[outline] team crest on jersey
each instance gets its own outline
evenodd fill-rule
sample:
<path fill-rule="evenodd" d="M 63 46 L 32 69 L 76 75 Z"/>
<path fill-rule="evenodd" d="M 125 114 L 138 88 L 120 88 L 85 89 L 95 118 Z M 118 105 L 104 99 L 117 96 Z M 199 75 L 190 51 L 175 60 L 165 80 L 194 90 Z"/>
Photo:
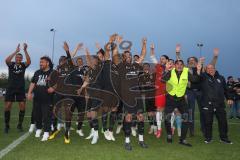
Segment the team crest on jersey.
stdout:
<path fill-rule="evenodd" d="M 219 79 L 217 79 L 218 83 L 221 83 L 221 80 Z"/>

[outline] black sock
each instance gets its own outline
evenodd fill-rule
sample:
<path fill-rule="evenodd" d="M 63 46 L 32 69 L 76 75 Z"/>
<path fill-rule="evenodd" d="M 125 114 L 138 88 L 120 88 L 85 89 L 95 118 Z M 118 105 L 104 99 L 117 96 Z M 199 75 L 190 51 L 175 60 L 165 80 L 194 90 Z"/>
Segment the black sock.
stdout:
<path fill-rule="evenodd" d="M 138 133 L 139 135 L 143 135 L 144 133 L 144 123 L 145 122 L 142 121 L 138 122 Z"/>
<path fill-rule="evenodd" d="M 90 128 L 93 128 L 92 122 L 92 118 L 88 117 L 88 119 L 87 117 Z"/>
<path fill-rule="evenodd" d="M 151 127 L 153 124 L 153 117 L 152 116 L 148 116 L 149 124 Z"/>
<path fill-rule="evenodd" d="M 117 113 L 117 117 L 118 125 L 122 125 L 122 120 L 123 122 L 122 118 L 122 114 L 121 113 Z"/>
<path fill-rule="evenodd" d="M 19 113 L 19 120 L 18 124 L 21 125 L 22 125 L 24 119 L 25 111 L 26 110 L 20 110 Z"/>
<path fill-rule="evenodd" d="M 134 114 L 132 118 L 133 119 L 132 124 L 131 128 L 132 127 L 136 127 L 137 125 L 137 118 Z"/>
<path fill-rule="evenodd" d="M 70 134 L 69 133 L 69 129 L 66 129 L 65 132 L 65 136 L 68 140 Z"/>
<path fill-rule="evenodd" d="M 156 116 L 155 118 L 154 116 L 153 121 L 153 125 L 156 126 L 157 126 Z"/>
<path fill-rule="evenodd" d="M 116 117 L 116 112 L 111 112 L 110 115 L 110 120 L 109 127 L 109 131 L 113 131 L 114 125 L 115 125 Z"/>
<path fill-rule="evenodd" d="M 171 125 L 170 120 L 165 120 L 165 126 L 167 133 L 168 136 L 172 136 Z"/>
<path fill-rule="evenodd" d="M 78 122 L 78 124 L 77 129 L 80 130 L 82 129 L 82 126 L 83 122 L 81 121 L 82 122 Z"/>
<path fill-rule="evenodd" d="M 33 111 L 32 110 L 31 117 L 31 124 L 35 124 L 34 115 Z"/>
<path fill-rule="evenodd" d="M 106 131 L 107 129 L 107 123 L 108 113 L 107 112 L 103 112 L 102 115 L 102 123 L 103 131 Z"/>
<path fill-rule="evenodd" d="M 9 127 L 10 115 L 10 111 L 5 111 L 4 114 L 5 119 L 5 123 L 6 127 Z"/>
<path fill-rule="evenodd" d="M 53 127 L 55 132 L 57 129 L 57 121 L 58 121 L 56 117 L 55 118 L 55 114 L 53 120 Z"/>
<path fill-rule="evenodd" d="M 125 136 L 126 137 L 130 137 L 131 133 L 131 130 L 132 122 L 124 122 L 123 125 Z"/>
<path fill-rule="evenodd" d="M 67 121 L 66 123 L 65 121 L 66 126 L 66 130 L 70 130 L 71 126 L 71 121 Z"/>
<path fill-rule="evenodd" d="M 98 118 L 97 120 L 96 118 L 92 120 L 92 125 L 95 131 L 98 130 L 99 127 L 98 122 Z"/>

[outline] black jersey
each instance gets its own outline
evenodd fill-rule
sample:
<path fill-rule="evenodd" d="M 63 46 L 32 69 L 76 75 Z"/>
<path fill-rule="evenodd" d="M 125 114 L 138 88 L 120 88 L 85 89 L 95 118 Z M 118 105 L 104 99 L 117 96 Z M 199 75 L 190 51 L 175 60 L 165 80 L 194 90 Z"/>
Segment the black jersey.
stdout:
<path fill-rule="evenodd" d="M 107 91 L 114 92 L 119 92 L 120 87 L 119 82 L 120 84 L 118 65 L 116 65 L 110 60 L 106 60 L 108 61 L 105 61 L 103 66 L 102 75 L 103 89 Z"/>
<path fill-rule="evenodd" d="M 48 71 L 38 70 L 35 72 L 33 77 L 31 81 L 31 82 L 35 84 L 35 87 L 33 91 L 34 93 L 34 100 L 36 100 L 40 102 L 44 102 L 48 103 L 52 101 L 52 93 L 48 93 L 47 91 L 49 87 L 48 83 L 49 77 L 50 73 L 51 75 L 52 70 L 50 68 Z"/>
<path fill-rule="evenodd" d="M 88 75 L 90 87 L 92 84 L 99 86 L 100 87 L 102 83 L 102 70 L 103 64 L 104 63 L 100 62 L 95 66 L 93 67 L 95 68 L 89 68 L 87 75 Z"/>
<path fill-rule="evenodd" d="M 56 92 L 60 94 L 71 94 L 69 93 L 73 92 L 73 88 L 68 86 L 67 83 L 69 76 L 70 78 L 70 73 L 74 71 L 74 65 L 72 64 L 72 60 L 69 58 L 66 63 L 65 63 L 61 65 L 57 66 L 56 70 L 54 70 L 50 77 L 50 82 L 51 86 L 58 86 L 55 89 Z M 76 94 L 75 92 L 77 91 L 74 91 L 75 95 Z M 74 90 L 76 90 L 75 88 Z"/>
<path fill-rule="evenodd" d="M 89 68 L 87 67 L 89 66 L 82 66 L 78 67 L 75 67 L 75 68 L 69 75 L 66 80 L 66 83 L 72 85 L 78 86 L 82 86 L 84 81 L 84 77 L 85 77 L 87 73 Z"/>
<path fill-rule="evenodd" d="M 24 63 L 16 64 L 15 62 L 11 62 L 7 64 L 8 66 L 9 77 L 8 78 L 8 89 L 11 89 L 16 90 L 20 89 L 24 90 L 25 86 L 25 81 L 24 79 L 25 71 L 28 66 Z"/>
<path fill-rule="evenodd" d="M 120 96 L 124 102 L 125 104 L 126 102 L 129 106 L 133 106 L 136 105 L 136 98 L 141 98 L 140 90 L 139 85 L 139 74 L 141 73 L 142 69 L 142 67 L 137 63 L 125 63 L 123 62 L 119 64 L 120 83 L 121 87 L 121 92 Z"/>
<path fill-rule="evenodd" d="M 155 74 L 153 73 L 148 73 L 144 72 L 140 74 L 139 77 L 139 86 L 143 94 L 144 93 L 146 97 L 147 98 L 153 98 L 155 94 Z"/>

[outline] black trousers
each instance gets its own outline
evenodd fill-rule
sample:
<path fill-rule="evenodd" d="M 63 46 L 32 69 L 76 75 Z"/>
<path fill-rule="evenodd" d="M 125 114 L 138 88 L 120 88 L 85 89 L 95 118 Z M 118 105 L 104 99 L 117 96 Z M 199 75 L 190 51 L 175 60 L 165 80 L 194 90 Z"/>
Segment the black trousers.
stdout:
<path fill-rule="evenodd" d="M 40 102 L 36 100 L 33 100 L 33 107 L 34 119 L 36 123 L 36 128 L 38 129 L 42 129 L 43 127 L 44 131 L 45 132 L 50 132 L 51 130 L 51 119 L 52 103 L 42 102 L 42 101 Z"/>
<path fill-rule="evenodd" d="M 204 123 L 204 118 L 202 112 L 201 102 L 201 98 L 202 94 L 201 91 L 189 90 L 186 91 L 186 92 L 188 104 L 189 111 L 190 115 L 189 114 L 190 118 L 190 122 L 191 120 L 192 122 L 190 126 L 190 132 L 193 133 L 194 133 L 195 125 L 194 126 L 195 116 L 195 111 L 196 101 L 197 103 L 200 115 L 200 121 L 201 131 L 204 133 L 205 128 Z"/>
<path fill-rule="evenodd" d="M 185 99 L 184 96 L 180 98 L 177 98 L 172 96 L 168 94 L 166 96 L 166 107 L 164 113 L 165 111 L 165 125 L 167 133 L 168 136 L 172 135 L 171 128 L 171 115 L 175 108 L 177 108 L 181 114 L 182 116 L 183 121 L 182 122 L 181 135 L 180 140 L 185 140 L 186 138 L 187 132 L 191 122 L 189 120 L 189 112 L 187 104 Z"/>
<path fill-rule="evenodd" d="M 224 104 L 221 106 L 209 106 L 203 107 L 204 122 L 205 128 L 205 138 L 208 139 L 212 139 L 212 132 L 213 118 L 215 114 L 218 122 L 218 125 L 219 135 L 221 139 L 227 139 L 228 137 L 227 132 L 228 134 L 228 127 L 227 120 L 226 116 L 227 117 Z"/>

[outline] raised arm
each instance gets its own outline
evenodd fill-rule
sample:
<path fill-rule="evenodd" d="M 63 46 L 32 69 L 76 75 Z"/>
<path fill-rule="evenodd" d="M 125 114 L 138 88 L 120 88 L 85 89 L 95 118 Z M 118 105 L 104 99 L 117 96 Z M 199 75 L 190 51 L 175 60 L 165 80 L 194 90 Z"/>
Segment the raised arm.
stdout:
<path fill-rule="evenodd" d="M 91 68 L 94 68 L 94 66 L 92 62 L 91 56 L 89 51 L 87 47 L 85 50 L 86 58 L 87 65 Z"/>
<path fill-rule="evenodd" d="M 211 64 L 215 66 L 216 66 L 217 61 L 219 53 L 219 49 L 218 48 L 214 48 L 213 53 L 213 57 L 210 63 Z"/>
<path fill-rule="evenodd" d="M 20 45 L 19 43 L 15 51 L 7 57 L 5 61 L 7 65 L 11 63 L 11 61 L 16 54 L 20 52 Z"/>
<path fill-rule="evenodd" d="M 112 46 L 112 60 L 114 64 L 118 65 L 120 62 L 120 56 L 118 50 L 118 45 L 122 42 L 123 38 L 122 37 L 118 35 L 116 39 L 116 43 Z"/>
<path fill-rule="evenodd" d="M 168 63 L 167 61 L 164 73 L 162 75 L 162 82 L 167 82 L 171 77 L 171 72 L 172 68 L 169 61 Z"/>
<path fill-rule="evenodd" d="M 26 60 L 25 64 L 27 65 L 25 66 L 29 66 L 31 63 L 31 59 L 29 55 L 27 50 L 28 46 L 25 42 L 23 45 L 23 49 L 25 54 Z"/>
<path fill-rule="evenodd" d="M 157 64 L 158 63 L 157 59 L 155 55 L 155 46 L 153 42 L 150 47 L 150 58 L 152 62 L 152 63 Z"/>
<path fill-rule="evenodd" d="M 79 43 L 71 54 L 71 57 L 75 57 L 75 56 L 79 50 L 81 50 L 83 46 L 83 43 Z"/>
<path fill-rule="evenodd" d="M 74 63 L 71 56 L 69 49 L 69 47 L 66 41 L 65 40 L 63 47 L 66 53 L 67 57 L 67 58 L 69 61 L 69 65 L 74 66 Z"/>
<path fill-rule="evenodd" d="M 116 40 L 118 36 L 118 34 L 114 33 L 116 34 L 111 35 L 109 39 L 109 41 L 105 46 L 105 55 L 104 56 L 105 60 L 110 60 L 110 54 L 112 47 L 114 48 L 114 46 L 113 46 L 115 41 L 116 41 Z"/>
<path fill-rule="evenodd" d="M 188 77 L 189 75 L 189 81 L 193 83 L 197 83 L 200 82 L 200 77 L 202 69 L 202 65 L 200 61 L 200 59 L 197 65 L 197 70 L 195 72 L 191 73 L 189 71 Z"/>
<path fill-rule="evenodd" d="M 140 57 L 138 61 L 136 62 L 138 63 L 142 63 L 143 62 L 146 55 L 147 50 L 146 47 L 147 40 L 148 39 L 144 38 L 142 40 L 142 48 Z"/>
<path fill-rule="evenodd" d="M 181 59 L 180 50 L 181 50 L 181 46 L 182 45 L 178 44 L 176 46 L 176 59 L 179 60 Z"/>

